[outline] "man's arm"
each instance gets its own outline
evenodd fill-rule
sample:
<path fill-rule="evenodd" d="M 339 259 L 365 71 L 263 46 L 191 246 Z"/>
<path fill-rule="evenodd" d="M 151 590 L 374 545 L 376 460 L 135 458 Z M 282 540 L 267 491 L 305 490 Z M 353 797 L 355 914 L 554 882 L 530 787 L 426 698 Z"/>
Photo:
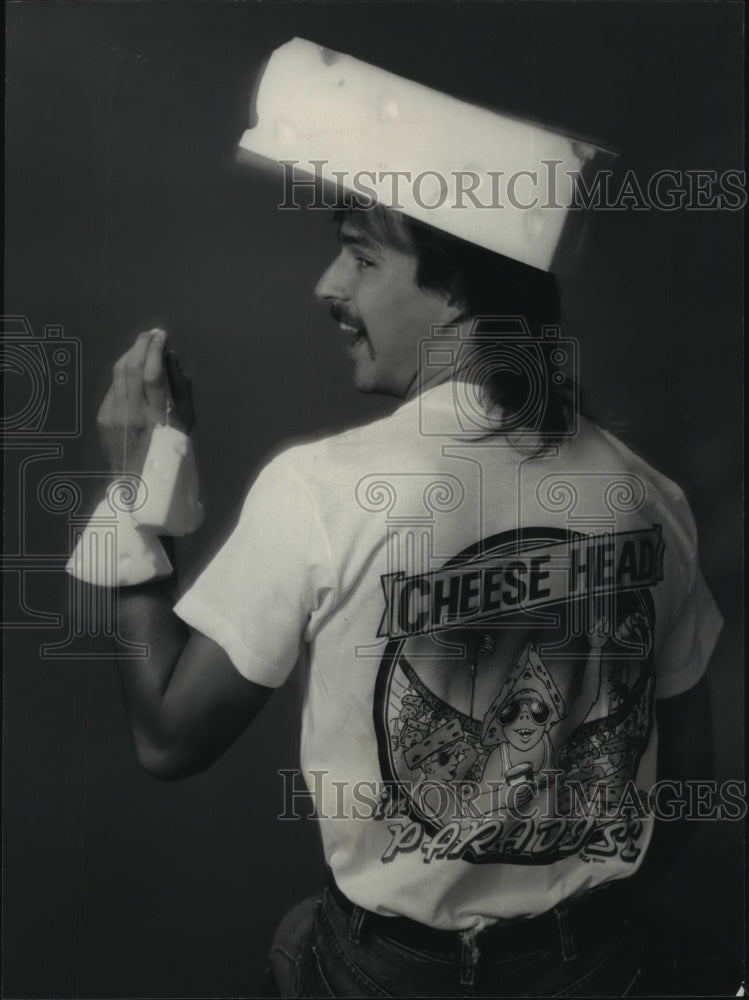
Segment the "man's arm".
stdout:
<path fill-rule="evenodd" d="M 165 780 L 179 779 L 204 770 L 226 750 L 250 723 L 274 690 L 249 681 L 239 673 L 223 649 L 211 639 L 189 628 L 173 613 L 171 589 L 165 580 L 137 587 L 119 589 L 119 630 L 123 638 L 147 644 L 149 653 L 143 660 L 124 659 L 119 662 L 120 677 L 138 761 L 150 774 Z"/>
<path fill-rule="evenodd" d="M 557 747 L 561 747 L 573 731 L 586 719 L 599 697 L 601 676 L 601 665 L 603 648 L 608 640 L 608 621 L 604 618 L 600 618 L 590 627 L 588 634 L 589 650 L 580 691 L 566 717 L 561 720 L 551 733 L 552 743 Z"/>
<path fill-rule="evenodd" d="M 219 644 L 186 626 L 173 612 L 173 585 L 167 580 L 120 588 L 118 592 L 118 627 L 123 639 L 147 645 L 148 655 L 143 659 L 121 659 L 119 671 L 137 756 L 144 769 L 162 779 L 175 779 L 202 771 L 224 752 L 253 719 L 273 690 L 243 678 Z M 188 433 L 194 421 L 190 383 L 172 356 L 165 359 L 169 369 L 169 386 L 164 356 L 165 332 L 156 329 L 140 334 L 131 348 L 115 363 L 112 384 L 99 411 L 98 422 L 103 450 L 112 470 L 140 474 L 154 426 L 166 420 L 168 398 L 171 406 L 170 424 Z"/>
<path fill-rule="evenodd" d="M 676 697 L 656 700 L 656 715 L 658 727 L 658 780 L 670 780 L 680 783 L 682 790 L 686 790 L 685 781 L 710 780 L 714 778 L 713 737 L 708 679 L 704 676 L 694 687 Z M 679 856 L 696 832 L 697 824 L 694 818 L 683 817 L 672 821 L 656 821 L 652 840 L 639 876 L 647 884 L 657 881 Z"/>

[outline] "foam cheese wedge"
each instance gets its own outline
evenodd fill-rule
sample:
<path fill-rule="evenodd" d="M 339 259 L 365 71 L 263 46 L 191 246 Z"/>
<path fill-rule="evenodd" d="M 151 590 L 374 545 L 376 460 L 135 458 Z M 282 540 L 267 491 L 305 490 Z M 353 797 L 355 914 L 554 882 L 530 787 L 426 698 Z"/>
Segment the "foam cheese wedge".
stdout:
<path fill-rule="evenodd" d="M 423 222 L 495 252 L 543 270 L 565 269 L 578 251 L 577 233 L 561 234 L 580 212 L 569 211 L 580 176 L 601 155 L 613 155 L 597 146 L 537 124 L 471 104 L 301 38 L 295 38 L 273 51 L 256 88 L 252 127 L 244 132 L 239 144 L 238 159 L 258 166 L 270 163 L 283 165 L 287 201 L 291 182 L 306 176 L 355 196 L 362 195 L 387 208 L 398 209 Z"/>
<path fill-rule="evenodd" d="M 99 504 L 79 538 L 66 567 L 68 573 L 87 583 L 104 587 L 131 586 L 171 575 L 172 566 L 158 538 L 140 531 L 135 523 L 132 513 L 125 510 L 114 510 L 108 500 L 103 500 Z"/>
<path fill-rule="evenodd" d="M 199 499 L 199 485 L 193 449 L 189 437 L 182 432 L 169 426 L 157 425 L 153 430 L 149 448 L 142 472 L 133 512 L 134 521 L 142 531 L 172 536 L 181 536 L 196 530 L 203 521 L 204 511 Z"/>

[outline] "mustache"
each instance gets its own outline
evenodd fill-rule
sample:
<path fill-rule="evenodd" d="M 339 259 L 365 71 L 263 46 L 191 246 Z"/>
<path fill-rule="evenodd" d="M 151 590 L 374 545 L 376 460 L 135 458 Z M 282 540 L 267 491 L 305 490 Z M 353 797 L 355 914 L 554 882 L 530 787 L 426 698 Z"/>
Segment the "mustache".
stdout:
<path fill-rule="evenodd" d="M 330 307 L 330 314 L 336 322 L 343 323 L 356 329 L 359 334 L 366 334 L 366 328 L 359 318 L 339 303 L 333 303 Z"/>

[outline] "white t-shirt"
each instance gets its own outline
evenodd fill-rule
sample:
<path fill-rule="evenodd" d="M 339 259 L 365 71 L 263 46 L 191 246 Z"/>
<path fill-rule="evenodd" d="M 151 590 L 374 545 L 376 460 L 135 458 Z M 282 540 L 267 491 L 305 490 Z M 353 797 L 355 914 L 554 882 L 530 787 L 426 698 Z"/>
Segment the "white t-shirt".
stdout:
<path fill-rule="evenodd" d="M 307 663 L 301 751 L 302 768 L 319 815 L 326 858 L 343 893 L 362 907 L 448 929 L 480 927 L 501 919 L 534 915 L 601 883 L 632 874 L 641 863 L 653 828 L 643 797 L 656 781 L 655 698 L 679 695 L 701 678 L 722 620 L 697 568 L 695 526 L 683 493 L 615 439 L 587 421 L 550 453 L 538 458 L 464 418 L 463 383 L 447 382 L 400 406 L 392 416 L 347 433 L 289 449 L 268 464 L 254 483 L 232 536 L 175 609 L 183 620 L 221 644 L 244 677 L 267 686 L 280 686 L 301 656 Z"/>

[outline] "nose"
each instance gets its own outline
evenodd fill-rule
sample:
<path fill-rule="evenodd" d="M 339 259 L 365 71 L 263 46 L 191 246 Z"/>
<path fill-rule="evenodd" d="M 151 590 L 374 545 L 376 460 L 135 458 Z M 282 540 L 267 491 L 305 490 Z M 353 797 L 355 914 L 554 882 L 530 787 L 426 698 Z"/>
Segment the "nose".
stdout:
<path fill-rule="evenodd" d="M 345 273 L 340 253 L 324 271 L 317 283 L 315 290 L 316 297 L 322 300 L 345 300 L 347 296 L 347 287 L 345 277 Z"/>

